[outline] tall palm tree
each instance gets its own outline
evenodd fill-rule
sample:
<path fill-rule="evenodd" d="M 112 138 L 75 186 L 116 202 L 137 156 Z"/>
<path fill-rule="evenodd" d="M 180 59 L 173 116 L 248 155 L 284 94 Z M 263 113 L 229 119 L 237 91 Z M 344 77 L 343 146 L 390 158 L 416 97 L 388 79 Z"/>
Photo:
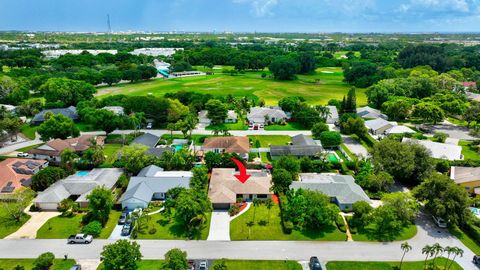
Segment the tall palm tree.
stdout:
<path fill-rule="evenodd" d="M 316 105 L 315 108 L 319 114 L 321 118 L 326 120 L 327 118 L 331 116 L 331 113 L 329 108 L 325 106 L 320 105 Z"/>
<path fill-rule="evenodd" d="M 449 266 L 448 269 L 450 269 L 457 256 L 463 257 L 463 255 L 464 251 L 460 248 L 456 247 L 452 248 L 454 249 L 453 252 L 454 256 L 451 261 Z"/>
<path fill-rule="evenodd" d="M 265 202 L 265 206 L 267 207 L 268 211 L 268 222 L 269 224 L 270 215 L 270 211 L 273 206 L 273 202 L 271 198 L 267 199 Z"/>
<path fill-rule="evenodd" d="M 74 170 L 74 162 L 78 157 L 78 155 L 72 150 L 68 148 L 67 148 L 61 152 L 61 167 L 71 174 Z"/>
<path fill-rule="evenodd" d="M 447 254 L 447 259 L 445 263 L 444 269 L 447 269 L 448 261 L 449 263 L 450 256 L 454 251 L 454 247 L 453 247 L 448 246 L 444 247 L 444 252 L 448 253 Z"/>
<path fill-rule="evenodd" d="M 251 221 L 255 222 L 256 210 L 257 206 L 260 204 L 260 200 L 258 199 L 254 199 L 253 202 L 254 211 L 253 220 Z"/>
<path fill-rule="evenodd" d="M 426 255 L 424 263 L 424 269 L 426 269 L 426 266 L 428 258 L 432 253 L 432 247 L 433 246 L 427 245 L 422 248 L 422 254 L 426 254 Z"/>
<path fill-rule="evenodd" d="M 439 243 L 435 243 L 432 247 L 432 251 L 434 255 L 433 262 L 432 262 L 433 264 L 434 269 L 435 267 L 435 261 L 438 255 L 443 253 L 443 248 Z"/>
<path fill-rule="evenodd" d="M 400 264 L 399 269 L 401 270 L 404 257 L 406 254 L 408 252 L 412 250 L 412 246 L 409 245 L 408 242 L 405 242 L 401 244 L 401 248 L 403 252 L 403 253 Z"/>

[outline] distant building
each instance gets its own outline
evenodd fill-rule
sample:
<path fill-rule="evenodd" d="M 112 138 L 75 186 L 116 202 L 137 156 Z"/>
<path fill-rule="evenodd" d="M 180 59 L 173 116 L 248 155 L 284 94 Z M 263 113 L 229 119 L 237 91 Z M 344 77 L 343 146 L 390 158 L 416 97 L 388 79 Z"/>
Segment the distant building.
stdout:
<path fill-rule="evenodd" d="M 339 120 L 339 116 L 338 111 L 336 107 L 337 106 L 326 106 L 329 110 L 330 111 L 330 115 L 327 118 L 327 124 L 338 124 Z"/>
<path fill-rule="evenodd" d="M 70 50 L 46 50 L 42 51 L 42 53 L 45 57 L 47 59 L 59 58 L 59 57 L 67 54 L 78 55 L 79 55 L 85 51 L 93 55 L 97 55 L 101 53 L 107 53 L 115 55 L 119 51 L 115 50 L 81 50 L 74 49 Z"/>
<path fill-rule="evenodd" d="M 130 53 L 134 55 L 138 55 L 157 56 L 170 56 L 174 54 L 178 51 L 182 51 L 184 49 L 182 48 L 139 48 L 141 49 L 136 49 L 131 52 Z"/>
<path fill-rule="evenodd" d="M 227 209 L 232 205 L 236 203 L 237 199 L 248 201 L 252 201 L 255 199 L 265 200 L 271 197 L 273 193 L 270 189 L 272 185 L 271 181 L 272 181 L 271 175 L 266 172 L 258 170 L 248 170 L 247 173 L 251 177 L 244 183 L 242 183 L 234 176 L 239 173 L 230 168 L 214 168 L 212 171 L 208 192 L 209 197 L 214 209 Z"/>
<path fill-rule="evenodd" d="M 228 136 L 226 137 L 216 137 L 206 138 L 202 146 L 203 153 L 209 152 L 222 153 L 224 152 L 229 153 L 234 153 L 238 154 L 241 158 L 248 158 L 248 154 L 250 151 L 250 145 L 248 137 L 232 136 Z"/>
<path fill-rule="evenodd" d="M 32 118 L 31 123 L 34 125 L 38 125 L 44 122 L 45 118 L 44 117 L 46 113 L 50 112 L 53 114 L 60 114 L 73 120 L 73 121 L 77 121 L 80 118 L 77 113 L 76 107 L 72 106 L 71 106 L 67 108 L 62 108 L 46 109 L 42 111 L 37 114 Z"/>
<path fill-rule="evenodd" d="M 88 207 L 88 201 L 87 197 L 95 187 L 102 187 L 111 190 L 115 188 L 118 178 L 123 174 L 123 170 L 116 168 L 103 168 L 101 169 L 97 168 L 90 171 L 79 171 L 72 175 L 71 175 L 64 179 L 58 181 L 42 192 L 40 192 L 34 200 L 35 206 L 42 210 L 56 210 L 62 200 L 70 198 L 79 204 L 82 209 Z"/>
<path fill-rule="evenodd" d="M 125 115 L 124 110 L 124 108 L 120 106 L 106 106 L 102 108 L 102 109 L 110 111 L 117 115 Z"/>
<path fill-rule="evenodd" d="M 131 210 L 137 208 L 146 208 L 152 200 L 165 200 L 167 191 L 175 187 L 189 188 L 190 180 L 193 175 L 191 171 L 165 171 L 161 168 L 155 165 L 151 165 L 139 171 L 141 172 L 135 177 L 131 177 L 127 189 L 121 198 L 122 208 L 127 208 Z"/>
<path fill-rule="evenodd" d="M 364 106 L 366 107 L 357 108 L 357 115 L 365 119 L 373 119 L 382 118 L 386 120 L 388 118 L 385 114 L 381 113 L 381 111 L 377 109 L 372 108 L 368 106 Z"/>
<path fill-rule="evenodd" d="M 335 203 L 343 210 L 347 209 L 351 210 L 354 203 L 360 201 L 364 201 L 368 203 L 371 203 L 370 199 L 360 186 L 355 183 L 355 179 L 349 175 L 328 174 L 306 173 L 301 173 L 299 176 L 299 181 L 294 181 L 290 186 L 294 190 L 300 189 L 318 191 L 330 197 L 331 202 Z"/>
<path fill-rule="evenodd" d="M 286 121 L 288 118 L 287 114 L 280 108 L 278 107 L 252 107 L 247 115 L 247 118 L 250 124 L 267 124 L 267 122 L 275 123 L 283 121 Z"/>
<path fill-rule="evenodd" d="M 293 156 L 302 157 L 306 156 L 312 158 L 318 156 L 324 149 L 319 143 L 315 142 L 312 138 L 305 135 L 300 134 L 292 137 L 292 141 L 291 145 L 274 145 L 270 146 L 270 154 L 272 159 L 275 160 L 280 158 L 283 156 Z"/>
<path fill-rule="evenodd" d="M 395 122 L 390 122 L 382 118 L 376 118 L 378 119 L 369 120 L 365 121 L 365 127 L 367 128 L 368 132 L 374 135 L 381 135 L 379 136 L 386 135 L 395 134 L 412 133 L 416 133 L 415 131 L 408 127 L 399 125 Z"/>
<path fill-rule="evenodd" d="M 463 160 L 462 149 L 460 146 L 450 144 L 435 142 L 428 140 L 419 140 L 407 138 L 403 138 L 401 143 L 416 143 L 424 146 L 431 152 L 431 156 L 436 159 L 455 160 Z"/>
<path fill-rule="evenodd" d="M 87 150 L 93 145 L 92 140 L 96 141 L 96 145 L 103 146 L 106 136 L 82 135 L 80 137 L 74 138 L 64 139 L 66 140 L 57 139 L 50 141 L 45 144 L 33 149 L 27 152 L 35 159 L 43 159 L 54 162 L 61 162 L 61 154 L 65 149 L 69 149 L 79 154 Z"/>
<path fill-rule="evenodd" d="M 478 195 L 480 194 L 480 167 L 462 167 L 452 166 L 450 173 L 450 178 L 457 184 L 463 187 L 470 193 Z"/>
<path fill-rule="evenodd" d="M 22 187 L 29 187 L 31 184 L 31 177 L 42 169 L 48 166 L 48 161 L 44 160 L 36 160 L 24 159 L 12 158 L 8 158 L 0 162 L 0 193 L 11 193 L 18 189 Z"/>

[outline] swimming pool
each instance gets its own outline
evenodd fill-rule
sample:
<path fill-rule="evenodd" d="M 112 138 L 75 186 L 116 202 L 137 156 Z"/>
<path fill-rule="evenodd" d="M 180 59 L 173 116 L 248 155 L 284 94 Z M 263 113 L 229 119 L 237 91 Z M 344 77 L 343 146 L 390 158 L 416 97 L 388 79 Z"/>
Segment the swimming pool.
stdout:
<path fill-rule="evenodd" d="M 338 160 L 335 154 L 330 153 L 326 155 L 328 156 L 327 157 L 330 162 L 338 162 Z"/>
<path fill-rule="evenodd" d="M 86 176 L 90 173 L 87 171 L 78 171 L 77 173 L 76 171 L 76 176 Z"/>
<path fill-rule="evenodd" d="M 478 208 L 473 207 L 469 207 L 470 210 L 475 216 L 480 217 L 480 209 Z"/>
<path fill-rule="evenodd" d="M 177 152 L 183 149 L 183 145 L 177 145 L 173 146 L 175 147 L 175 152 Z"/>

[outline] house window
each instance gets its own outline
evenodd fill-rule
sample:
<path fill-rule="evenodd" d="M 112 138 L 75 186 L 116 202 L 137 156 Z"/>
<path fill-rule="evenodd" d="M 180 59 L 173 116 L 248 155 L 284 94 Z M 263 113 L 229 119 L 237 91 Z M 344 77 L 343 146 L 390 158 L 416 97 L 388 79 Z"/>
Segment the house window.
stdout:
<path fill-rule="evenodd" d="M 259 199 L 265 199 L 269 196 L 266 194 L 258 194 L 257 197 Z"/>

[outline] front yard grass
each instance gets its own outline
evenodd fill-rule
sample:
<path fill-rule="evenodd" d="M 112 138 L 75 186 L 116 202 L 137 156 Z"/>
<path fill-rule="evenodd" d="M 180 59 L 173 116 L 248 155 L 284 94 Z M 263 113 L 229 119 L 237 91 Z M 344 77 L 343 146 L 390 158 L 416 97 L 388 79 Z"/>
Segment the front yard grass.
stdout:
<path fill-rule="evenodd" d="M 243 270 L 247 269 L 264 270 L 302 270 L 302 266 L 298 262 L 294 261 L 286 261 L 260 260 L 225 260 L 225 263 L 228 269 L 229 270 Z M 211 264 L 211 270 L 216 265 L 220 263 L 220 259 Z"/>
<path fill-rule="evenodd" d="M 205 128 L 207 130 L 223 129 L 234 130 L 248 130 L 248 126 L 245 122 L 241 120 L 242 121 L 237 121 L 237 123 L 227 123 L 216 125 L 210 125 Z"/>
<path fill-rule="evenodd" d="M 327 270 L 391 270 L 398 269 L 400 262 L 361 262 L 335 261 L 331 261 L 326 264 Z M 402 270 L 424 270 L 424 261 L 413 261 L 415 262 L 404 261 L 402 265 Z M 445 264 L 448 259 L 441 257 L 436 259 L 435 263 L 438 269 L 444 269 Z M 463 270 L 455 261 L 450 269 L 455 270 Z M 432 259 L 427 262 L 431 263 Z"/>
<path fill-rule="evenodd" d="M 459 228 L 456 225 L 455 227 L 451 227 L 449 228 L 449 232 L 456 237 L 466 246 L 476 254 L 479 255 L 480 253 L 480 246 L 471 238 L 464 232 Z"/>
<path fill-rule="evenodd" d="M 34 269 L 34 267 L 33 263 L 35 259 L 0 259 L 0 268 L 3 269 L 9 270 L 10 269 L 14 269 L 17 265 L 22 266 L 26 269 Z M 71 259 L 66 260 L 60 259 L 55 259 L 53 265 L 48 269 L 53 270 L 68 270 L 75 264 L 75 260 Z"/>
<path fill-rule="evenodd" d="M 471 143 L 473 142 L 463 141 L 459 141 L 459 146 L 463 147 L 462 148 L 462 155 L 463 155 L 465 160 L 471 160 L 480 161 L 480 155 L 478 146 L 475 146 Z"/>
<path fill-rule="evenodd" d="M 257 148 L 255 141 L 258 140 L 260 144 L 260 147 L 264 148 L 269 147 L 272 145 L 287 145 L 290 141 L 291 143 L 291 137 L 286 135 L 251 135 L 247 136 L 252 140 L 252 148 Z"/>
<path fill-rule="evenodd" d="M 302 230 L 304 231 L 295 230 L 290 234 L 285 234 L 281 225 L 280 212 L 280 207 L 276 204 L 272 207 L 269 214 L 265 205 L 262 204 L 257 206 L 254 225 L 250 227 L 248 225 L 253 219 L 254 209 L 253 204 L 249 210 L 232 221 L 230 225 L 230 232 L 231 240 L 309 240 L 332 241 L 346 241 L 346 236 L 344 232 L 339 231 L 337 227 L 333 224 L 321 230 Z"/>
<path fill-rule="evenodd" d="M 34 140 L 36 136 L 35 136 L 37 128 L 39 127 L 35 126 L 32 126 L 28 124 L 23 124 L 21 127 L 20 131 L 24 136 L 30 140 Z"/>
<path fill-rule="evenodd" d="M 176 223 L 173 217 L 174 215 L 174 210 L 170 215 L 168 215 L 163 212 L 159 213 L 149 216 L 151 218 L 147 222 L 147 226 L 141 232 L 139 231 L 137 235 L 137 239 L 164 239 L 168 240 L 183 239 L 187 239 L 187 237 L 184 227 Z M 206 224 L 204 224 L 199 234 L 193 236 L 193 239 L 198 240 L 206 240 L 208 237 L 209 229 L 210 227 L 211 213 L 207 213 L 207 219 Z M 155 233 L 151 233 L 151 229 L 155 229 Z"/>
<path fill-rule="evenodd" d="M 268 131 L 289 130 L 306 130 L 302 125 L 296 122 L 289 122 L 285 125 L 277 125 L 279 124 L 272 125 L 268 125 L 263 128 Z"/>
<path fill-rule="evenodd" d="M 353 240 L 356 241 L 384 241 L 382 240 L 391 241 L 400 241 L 409 239 L 413 237 L 417 234 L 417 230 L 416 226 L 413 224 L 403 228 L 401 232 L 395 232 L 394 231 L 392 235 L 384 236 L 386 235 L 380 236 L 376 235 L 375 232 L 368 227 L 368 225 L 366 229 L 361 230 L 355 234 L 352 234 Z"/>
<path fill-rule="evenodd" d="M 23 215 L 19 222 L 17 222 L 13 221 L 8 218 L 7 217 L 8 213 L 6 212 L 4 207 L 0 207 L 0 239 L 1 239 L 15 232 L 16 231 L 24 224 L 30 219 L 30 216 L 26 214 Z"/>

